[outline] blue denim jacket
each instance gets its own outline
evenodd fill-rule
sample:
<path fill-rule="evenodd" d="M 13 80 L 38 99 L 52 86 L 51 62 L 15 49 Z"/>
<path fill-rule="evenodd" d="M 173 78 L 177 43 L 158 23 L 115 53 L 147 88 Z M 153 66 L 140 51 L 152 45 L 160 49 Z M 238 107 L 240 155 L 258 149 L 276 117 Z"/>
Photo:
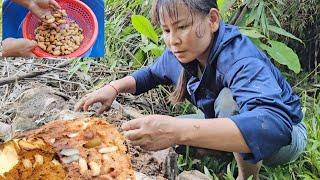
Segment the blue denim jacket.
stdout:
<path fill-rule="evenodd" d="M 190 77 L 187 84 L 187 99 L 193 104 L 204 112 L 206 118 L 215 118 L 214 103 L 220 91 L 225 87 L 230 89 L 234 99 L 239 107 L 239 114 L 229 117 L 235 123 L 240 130 L 252 153 L 243 153 L 242 155 L 245 160 L 249 160 L 254 163 L 268 157 L 277 151 L 282 147 L 291 143 L 291 137 L 292 125 L 299 123 L 302 118 L 302 114 L 299 97 L 293 91 L 278 69 L 273 65 L 266 55 L 262 52 L 251 42 L 249 38 L 241 34 L 238 28 L 234 26 L 228 25 L 221 21 L 219 29 L 213 40 L 214 44 L 211 51 L 201 79 L 197 78 L 198 65 L 198 61 L 195 60 L 187 64 L 181 64 L 170 50 L 166 49 L 162 56 L 158 58 L 156 62 L 144 68 L 135 71 L 132 75 L 136 81 L 136 94 L 140 94 L 149 90 L 160 84 L 171 84 L 176 85 L 182 68 L 186 70 Z"/>

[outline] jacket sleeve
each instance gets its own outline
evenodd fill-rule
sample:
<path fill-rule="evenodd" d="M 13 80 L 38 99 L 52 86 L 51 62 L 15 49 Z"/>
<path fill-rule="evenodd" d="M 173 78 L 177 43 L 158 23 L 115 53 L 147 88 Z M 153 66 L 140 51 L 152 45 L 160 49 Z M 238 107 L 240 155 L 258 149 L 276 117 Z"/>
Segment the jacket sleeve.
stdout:
<path fill-rule="evenodd" d="M 291 140 L 292 122 L 288 115 L 288 106 L 283 103 L 281 95 L 282 90 L 278 84 L 269 67 L 261 60 L 254 58 L 244 58 L 244 59 L 237 61 L 226 73 L 224 81 L 225 85 L 231 89 L 233 96 L 239 107 L 239 114 L 230 117 L 235 123 L 240 130 L 245 140 L 251 151 L 251 153 L 242 153 L 244 160 L 248 160 L 255 163 L 271 155 L 277 151 L 282 147 L 289 144 Z"/>
<path fill-rule="evenodd" d="M 176 84 L 176 82 L 178 78 L 182 67 L 180 63 L 179 63 L 171 52 L 167 49 L 166 49 L 162 55 L 152 64 L 146 67 L 140 69 L 132 73 L 131 76 L 135 78 L 136 84 L 136 91 L 133 95 L 138 95 L 147 91 L 161 84 L 164 85 Z"/>

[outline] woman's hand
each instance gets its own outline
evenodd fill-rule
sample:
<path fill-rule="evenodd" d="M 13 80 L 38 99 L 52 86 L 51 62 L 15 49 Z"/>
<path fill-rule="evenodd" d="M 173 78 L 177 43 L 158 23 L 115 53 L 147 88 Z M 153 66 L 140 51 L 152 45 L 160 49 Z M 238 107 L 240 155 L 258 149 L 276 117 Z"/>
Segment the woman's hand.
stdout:
<path fill-rule="evenodd" d="M 60 5 L 54 0 L 31 0 L 29 3 L 27 8 L 34 14 L 39 18 L 42 19 L 47 15 L 49 15 L 51 14 L 51 10 L 54 10 L 61 9 Z"/>
<path fill-rule="evenodd" d="M 100 108 L 97 112 L 98 115 L 102 114 L 105 110 L 109 108 L 114 100 L 116 98 L 117 94 L 116 90 L 112 88 L 113 87 L 106 85 L 108 86 L 106 86 L 84 96 L 75 106 L 75 110 L 78 111 L 82 109 L 85 111 L 88 111 L 88 108 L 95 103 L 99 103 L 98 102 L 102 104 Z"/>
<path fill-rule="evenodd" d="M 33 49 L 37 46 L 37 42 L 36 41 L 22 38 L 14 39 L 16 38 L 8 38 L 4 40 L 3 40 L 2 44 L 3 48 L 2 56 L 5 57 L 36 57 L 32 52 Z"/>
<path fill-rule="evenodd" d="M 128 140 L 130 140 L 131 144 L 134 145 L 139 146 L 144 149 L 149 150 L 159 150 L 171 147 L 177 143 L 179 138 L 179 134 L 175 130 L 179 120 L 175 118 L 170 116 L 160 115 L 151 115 L 141 118 L 135 119 L 125 123 L 122 125 L 122 129 L 125 131 L 124 134 Z"/>

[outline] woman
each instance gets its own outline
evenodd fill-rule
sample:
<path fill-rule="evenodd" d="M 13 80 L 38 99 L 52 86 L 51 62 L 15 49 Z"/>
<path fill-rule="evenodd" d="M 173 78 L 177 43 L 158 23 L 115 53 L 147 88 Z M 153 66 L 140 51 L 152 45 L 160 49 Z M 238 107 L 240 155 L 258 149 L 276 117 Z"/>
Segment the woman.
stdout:
<path fill-rule="evenodd" d="M 129 121 L 122 126 L 126 136 L 134 145 L 138 145 L 147 150 L 159 150 L 175 145 L 187 145 L 215 150 L 233 152 L 239 169 L 238 179 L 245 179 L 252 175 L 257 180 L 262 161 L 268 165 L 274 165 L 286 163 L 296 159 L 303 150 L 306 143 L 306 129 L 301 123 L 302 115 L 299 98 L 293 91 L 280 72 L 260 50 L 245 36 L 240 33 L 237 27 L 225 24 L 219 17 L 216 1 L 208 0 L 155 0 L 152 9 L 152 20 L 161 26 L 167 48 L 163 54 L 154 64 L 141 69 L 122 79 L 111 82 L 104 87 L 85 96 L 78 102 L 75 108 L 87 110 L 89 106 L 97 102 L 103 104 L 98 111 L 99 115 L 108 107 L 119 93 L 127 93 L 140 94 L 149 90 L 160 84 L 172 84 L 177 86 L 171 97 L 176 101 L 182 101 L 186 98 L 202 111 L 206 117 L 199 121 L 200 114 L 197 118 L 178 118 L 160 115 L 152 115 Z"/>

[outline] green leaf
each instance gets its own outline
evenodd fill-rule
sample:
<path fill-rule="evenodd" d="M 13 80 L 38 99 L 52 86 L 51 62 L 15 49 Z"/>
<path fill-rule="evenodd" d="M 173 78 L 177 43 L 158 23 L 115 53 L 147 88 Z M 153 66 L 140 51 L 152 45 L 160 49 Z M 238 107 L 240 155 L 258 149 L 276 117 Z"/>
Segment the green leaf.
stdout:
<path fill-rule="evenodd" d="M 303 44 L 304 44 L 303 41 L 292 34 L 281 28 L 275 26 L 269 25 L 269 30 L 275 33 L 291 38 L 296 40 L 302 43 Z"/>
<path fill-rule="evenodd" d="M 253 175 L 249 176 L 250 177 L 246 180 L 252 180 L 253 179 Z"/>
<path fill-rule="evenodd" d="M 254 25 L 255 27 L 258 26 L 259 21 L 262 13 L 263 8 L 264 10 L 264 5 L 263 1 L 260 1 L 259 5 L 257 9 L 255 17 L 255 21 Z"/>
<path fill-rule="evenodd" d="M 249 1 L 245 1 L 243 5 L 246 4 L 247 4 L 249 8 L 253 8 L 258 6 L 259 5 L 258 0 L 251 0 Z"/>
<path fill-rule="evenodd" d="M 268 28 L 268 22 L 265 12 L 264 8 L 261 15 L 261 24 L 264 35 L 267 35 L 265 36 L 269 37 Z"/>
<path fill-rule="evenodd" d="M 143 51 L 140 49 L 134 54 L 134 58 L 135 57 L 133 64 L 133 67 L 136 68 L 141 67 L 144 63 L 145 58 L 144 54 L 145 55 Z"/>
<path fill-rule="evenodd" d="M 242 2 L 241 6 L 248 5 L 251 3 L 251 0 L 246 0 Z"/>
<path fill-rule="evenodd" d="M 232 6 L 235 2 L 237 0 L 217 0 L 218 10 L 219 8 L 220 13 L 224 20 L 226 18 L 225 16 L 227 12 Z"/>
<path fill-rule="evenodd" d="M 165 49 L 165 48 L 164 44 L 163 46 L 156 46 L 152 49 L 151 50 L 152 53 L 155 58 L 160 57 L 163 53 Z"/>
<path fill-rule="evenodd" d="M 265 38 L 265 36 L 260 33 L 260 32 L 255 29 L 250 29 L 240 28 L 241 33 L 242 33 L 247 36 L 253 38 Z"/>
<path fill-rule="evenodd" d="M 224 1 L 225 0 L 217 0 L 217 5 L 221 13 L 223 5 Z"/>
<path fill-rule="evenodd" d="M 204 172 L 206 176 L 207 176 L 211 179 L 213 179 L 213 177 L 210 173 L 210 172 L 206 166 L 204 166 Z"/>
<path fill-rule="evenodd" d="M 250 12 L 249 14 L 248 12 L 248 16 L 249 16 L 246 20 L 246 26 L 247 26 L 252 23 L 255 19 L 255 16 L 254 16 L 256 12 L 255 13 L 255 8 L 253 8 Z"/>
<path fill-rule="evenodd" d="M 267 42 L 271 45 L 271 47 L 264 44 L 261 44 L 260 47 L 265 50 L 266 50 L 269 55 L 276 61 L 281 64 L 286 65 L 287 65 L 289 69 L 293 70 L 295 73 L 299 73 L 301 69 L 301 68 L 298 56 L 297 55 L 293 50 L 283 43 L 276 41 L 271 41 L 271 40 Z"/>
<path fill-rule="evenodd" d="M 271 8 L 270 10 L 271 14 L 274 20 L 279 27 L 281 27 L 281 25 L 279 21 L 273 12 Z"/>
<path fill-rule="evenodd" d="M 139 15 L 132 15 L 131 18 L 133 26 L 138 32 L 152 40 L 154 43 L 158 44 L 158 36 L 153 27 L 151 23 L 146 17 Z"/>
<path fill-rule="evenodd" d="M 162 55 L 163 52 L 165 48 L 165 46 L 158 46 L 153 43 L 148 43 L 150 44 L 145 45 L 147 46 L 141 47 L 141 51 L 142 50 L 146 53 L 150 51 L 151 51 L 151 52 L 155 58 L 156 58 Z"/>

